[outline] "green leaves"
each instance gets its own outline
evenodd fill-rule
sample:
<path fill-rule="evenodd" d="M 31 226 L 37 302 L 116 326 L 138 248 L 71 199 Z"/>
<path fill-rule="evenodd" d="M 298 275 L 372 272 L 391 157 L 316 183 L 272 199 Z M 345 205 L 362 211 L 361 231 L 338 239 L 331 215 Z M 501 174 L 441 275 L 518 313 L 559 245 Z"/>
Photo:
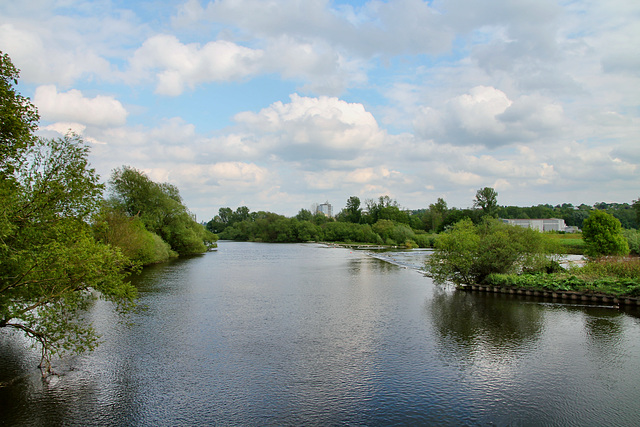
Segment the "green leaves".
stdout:
<path fill-rule="evenodd" d="M 146 230 L 156 234 L 169 244 L 172 250 L 181 255 L 200 253 L 206 251 L 205 241 L 212 243 L 216 240 L 215 236 L 194 220 L 191 214 L 183 203 L 178 190 L 175 186 L 167 183 L 158 184 L 149 179 L 144 173 L 128 166 L 114 170 L 110 182 L 114 208 L 122 211 L 132 218 L 139 218 Z"/>
<path fill-rule="evenodd" d="M 550 262 L 548 255 L 553 252 L 549 241 L 543 234 L 531 229 L 508 225 L 491 218 L 486 218 L 477 226 L 469 219 L 464 219 L 455 224 L 452 228 L 439 235 L 436 239 L 434 252 L 427 261 L 427 271 L 435 281 L 441 283 L 449 281 L 457 285 L 480 283 L 493 273 L 513 273 L 524 270 L 533 271 L 540 271 Z"/>
<path fill-rule="evenodd" d="M 50 370 L 51 356 L 69 351 L 80 352 L 92 349 L 97 343 L 97 337 L 89 324 L 81 316 L 97 295 L 113 302 L 123 311 L 131 307 L 135 296 L 135 288 L 124 280 L 123 270 L 128 264 L 126 257 L 118 250 L 96 241 L 87 222 L 101 201 L 103 188 L 96 173 L 88 164 L 88 148 L 78 136 L 70 135 L 56 139 L 39 139 L 32 135 L 37 126 L 38 115 L 34 106 L 14 91 L 18 72 L 5 54 L 0 57 L 0 327 L 11 327 L 23 331 L 40 345 L 44 373 Z"/>
<path fill-rule="evenodd" d="M 478 190 L 475 197 L 474 203 L 474 207 L 478 207 L 482 209 L 483 215 L 487 215 L 493 217 L 497 216 L 497 192 L 493 188 L 489 187 L 485 187 Z"/>
<path fill-rule="evenodd" d="M 629 252 L 629 246 L 622 232 L 621 222 L 612 215 L 600 210 L 592 212 L 583 224 L 583 239 L 587 246 L 586 255 L 593 257 L 612 255 L 627 255 Z"/>

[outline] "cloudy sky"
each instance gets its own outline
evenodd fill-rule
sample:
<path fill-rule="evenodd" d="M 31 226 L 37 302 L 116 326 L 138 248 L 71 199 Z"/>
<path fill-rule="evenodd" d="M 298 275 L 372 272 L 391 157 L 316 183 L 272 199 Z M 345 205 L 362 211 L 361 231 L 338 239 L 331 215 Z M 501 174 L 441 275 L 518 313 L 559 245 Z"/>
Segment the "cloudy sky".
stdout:
<path fill-rule="evenodd" d="M 30 97 L 41 113 L 41 134 L 52 138 L 73 129 L 92 145 L 91 163 L 106 181 L 114 168 L 127 164 L 147 173 L 152 179 L 177 185 L 188 207 L 202 220 L 208 220 L 222 207 L 248 206 L 251 211 L 266 210 L 290 216 L 315 203 L 330 202 L 338 212 L 352 194 L 365 200 L 387 194 L 408 209 L 425 208 L 442 196 L 450 207 L 469 207 L 478 188 L 495 187 L 499 204 L 525 206 L 549 203 L 631 202 L 640 196 L 640 3 L 636 0 L 433 0 L 214 0 L 30 0 L 0 2 L 0 48 L 21 69 L 20 92 Z"/>

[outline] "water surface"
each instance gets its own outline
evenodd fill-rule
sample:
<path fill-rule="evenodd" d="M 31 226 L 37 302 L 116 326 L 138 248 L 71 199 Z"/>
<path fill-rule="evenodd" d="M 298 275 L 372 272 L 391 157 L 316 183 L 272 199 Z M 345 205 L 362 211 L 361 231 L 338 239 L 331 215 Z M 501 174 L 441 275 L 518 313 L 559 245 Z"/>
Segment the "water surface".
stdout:
<path fill-rule="evenodd" d="M 97 303 L 89 315 L 105 341 L 95 352 L 58 362 L 56 367 L 61 374 L 47 385 L 40 382 L 37 355 L 21 337 L 2 332 L 0 344 L 0 425 L 106 425 L 129 426 L 219 425 L 479 425 L 636 425 L 640 410 L 640 323 L 636 312 L 596 306 L 555 304 L 531 298 L 458 292 L 436 286 L 414 268 L 426 252 L 375 254 L 311 244 L 271 244 L 220 242 L 219 251 L 149 268 L 134 281 L 140 290 L 140 306 L 127 323 L 120 322 L 107 303 Z"/>

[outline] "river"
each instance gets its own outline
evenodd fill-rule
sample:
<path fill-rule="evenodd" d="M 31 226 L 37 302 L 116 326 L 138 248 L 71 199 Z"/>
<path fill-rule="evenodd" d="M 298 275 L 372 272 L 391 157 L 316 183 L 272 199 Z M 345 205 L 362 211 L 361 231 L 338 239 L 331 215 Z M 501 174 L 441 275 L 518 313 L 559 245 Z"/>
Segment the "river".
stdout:
<path fill-rule="evenodd" d="M 64 359 L 54 366 L 60 374 L 44 384 L 37 369 L 38 355 L 21 336 L 4 331 L 0 332 L 0 426 L 113 426 L 278 425 L 637 425 L 640 407 L 640 319 L 637 310 L 587 305 L 558 304 L 532 298 L 497 294 L 467 293 L 437 286 L 413 266 L 420 265 L 427 252 L 419 251 L 376 254 L 315 244 L 272 244 L 220 242 L 218 251 L 147 268 L 134 282 L 140 291 L 139 308 L 123 323 L 106 302 L 97 302 L 88 314 L 104 341 L 95 352 Z"/>

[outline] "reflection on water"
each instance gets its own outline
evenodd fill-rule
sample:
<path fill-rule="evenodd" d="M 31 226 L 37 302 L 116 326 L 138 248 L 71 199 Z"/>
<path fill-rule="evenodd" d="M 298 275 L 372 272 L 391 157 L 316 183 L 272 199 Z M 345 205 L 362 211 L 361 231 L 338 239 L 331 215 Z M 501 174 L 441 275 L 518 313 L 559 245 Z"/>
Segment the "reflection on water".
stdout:
<path fill-rule="evenodd" d="M 537 304 L 516 304 L 504 298 L 495 298 L 493 294 L 476 295 L 466 292 L 455 292 L 439 289 L 430 301 L 428 311 L 432 319 L 439 344 L 444 347 L 445 354 L 462 359 L 485 358 L 490 357 L 497 362 L 504 359 L 508 360 L 522 350 L 530 347 L 539 339 L 542 332 L 544 308 Z"/>
<path fill-rule="evenodd" d="M 640 325 L 634 313 L 599 307 L 563 305 L 540 300 L 502 295 L 458 292 L 435 286 L 415 268 L 428 253 L 409 251 L 371 255 L 364 252 L 310 245 L 279 245 L 221 242 L 217 252 L 152 267 L 134 280 L 140 292 L 140 306 L 127 323 L 120 322 L 107 303 L 99 302 L 89 314 L 105 341 L 94 353 L 58 362 L 56 367 L 63 374 L 47 385 L 40 382 L 37 355 L 21 337 L 0 331 L 0 425 L 293 425 L 322 424 L 377 425 L 400 424 L 476 425 L 480 424 L 633 425 L 640 410 L 636 397 L 640 370 Z"/>

